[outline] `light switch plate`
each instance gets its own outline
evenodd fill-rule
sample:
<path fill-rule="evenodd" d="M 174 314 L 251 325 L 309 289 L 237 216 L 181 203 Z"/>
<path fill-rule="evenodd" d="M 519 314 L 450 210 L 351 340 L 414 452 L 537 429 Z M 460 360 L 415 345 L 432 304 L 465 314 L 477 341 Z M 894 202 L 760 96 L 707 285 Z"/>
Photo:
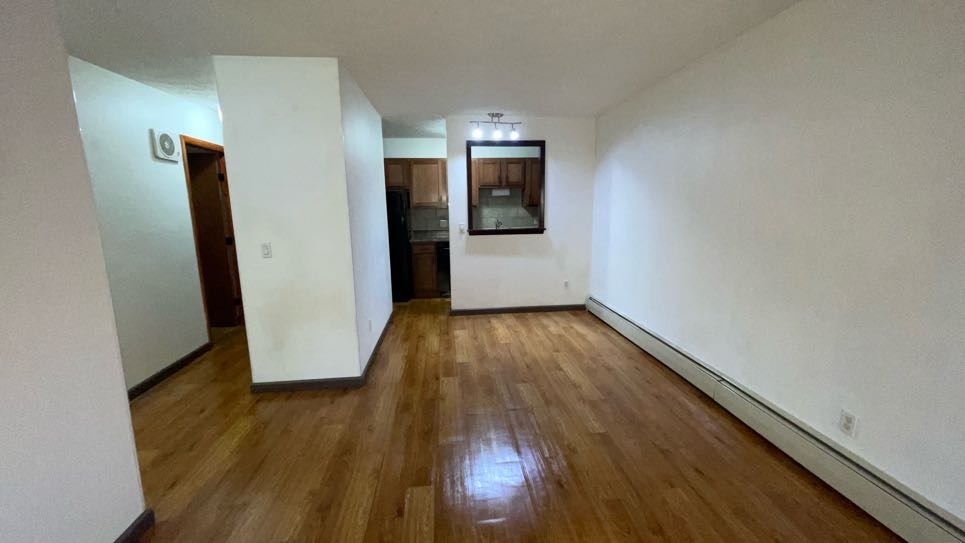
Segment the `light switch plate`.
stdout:
<path fill-rule="evenodd" d="M 261 250 L 262 258 L 269 259 L 267 258 L 272 258 L 272 250 L 270 242 L 266 243 L 261 243 Z"/>

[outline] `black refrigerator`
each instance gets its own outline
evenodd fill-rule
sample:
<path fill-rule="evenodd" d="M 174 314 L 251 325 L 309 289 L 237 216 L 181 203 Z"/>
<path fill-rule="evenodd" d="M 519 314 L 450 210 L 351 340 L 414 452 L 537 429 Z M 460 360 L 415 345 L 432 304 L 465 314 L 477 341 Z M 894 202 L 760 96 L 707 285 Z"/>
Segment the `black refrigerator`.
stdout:
<path fill-rule="evenodd" d="M 411 247 L 409 237 L 409 197 L 407 191 L 399 190 L 389 190 L 386 194 L 387 204 L 388 236 L 390 255 L 392 294 L 393 302 L 406 302 L 413 298 L 413 285 L 411 255 Z"/>

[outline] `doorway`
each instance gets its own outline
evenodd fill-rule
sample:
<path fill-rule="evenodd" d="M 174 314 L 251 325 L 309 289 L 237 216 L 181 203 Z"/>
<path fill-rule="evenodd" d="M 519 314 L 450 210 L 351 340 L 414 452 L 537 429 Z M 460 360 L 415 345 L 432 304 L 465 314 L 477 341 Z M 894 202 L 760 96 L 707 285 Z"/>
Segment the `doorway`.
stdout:
<path fill-rule="evenodd" d="M 223 146 L 182 135 L 181 139 L 188 197 L 192 220 L 204 308 L 209 329 L 241 326 L 245 323 L 231 209 L 230 193 Z"/>

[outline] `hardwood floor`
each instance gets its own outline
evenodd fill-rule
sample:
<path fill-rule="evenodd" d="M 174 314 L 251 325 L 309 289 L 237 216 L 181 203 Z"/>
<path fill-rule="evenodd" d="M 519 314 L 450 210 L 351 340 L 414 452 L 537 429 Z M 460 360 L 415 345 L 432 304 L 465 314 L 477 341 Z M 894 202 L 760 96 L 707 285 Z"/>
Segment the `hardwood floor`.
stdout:
<path fill-rule="evenodd" d="M 146 500 L 158 517 L 148 541 L 334 541 L 891 541 L 895 536 L 754 433 L 691 386 L 586 312 L 541 313 L 448 317 L 448 301 L 426 300 L 400 305 L 364 389 L 252 394 L 243 329 L 217 334 L 213 351 L 131 403 Z"/>

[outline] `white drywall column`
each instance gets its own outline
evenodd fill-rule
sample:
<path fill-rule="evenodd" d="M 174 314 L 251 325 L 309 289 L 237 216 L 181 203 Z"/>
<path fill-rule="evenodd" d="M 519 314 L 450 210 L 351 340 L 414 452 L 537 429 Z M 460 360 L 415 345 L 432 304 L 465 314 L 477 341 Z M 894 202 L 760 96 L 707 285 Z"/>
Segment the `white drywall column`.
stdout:
<path fill-rule="evenodd" d="M 113 541 L 144 509 L 118 344 L 92 194 L 71 94 L 67 57 L 58 29 L 52 2 L 45 0 L 8 0 L 0 4 L 0 110 L 4 129 L 0 134 L 0 324 L 0 537 L 4 541 L 96 542 Z"/>
<path fill-rule="evenodd" d="M 226 159 L 229 164 L 233 214 L 253 379 L 254 383 L 351 377 L 360 375 L 356 311 L 337 60 L 325 58 L 239 57 L 215 56 L 214 63 L 222 112 Z M 273 258 L 262 258 L 260 245 L 270 242 Z"/>
<path fill-rule="evenodd" d="M 381 118 L 346 69 L 339 64 L 339 81 L 346 174 L 356 307 L 356 322 L 359 339 L 359 367 L 364 370 L 392 311 L 391 274 L 389 260 L 388 234 L 383 155 Z"/>

